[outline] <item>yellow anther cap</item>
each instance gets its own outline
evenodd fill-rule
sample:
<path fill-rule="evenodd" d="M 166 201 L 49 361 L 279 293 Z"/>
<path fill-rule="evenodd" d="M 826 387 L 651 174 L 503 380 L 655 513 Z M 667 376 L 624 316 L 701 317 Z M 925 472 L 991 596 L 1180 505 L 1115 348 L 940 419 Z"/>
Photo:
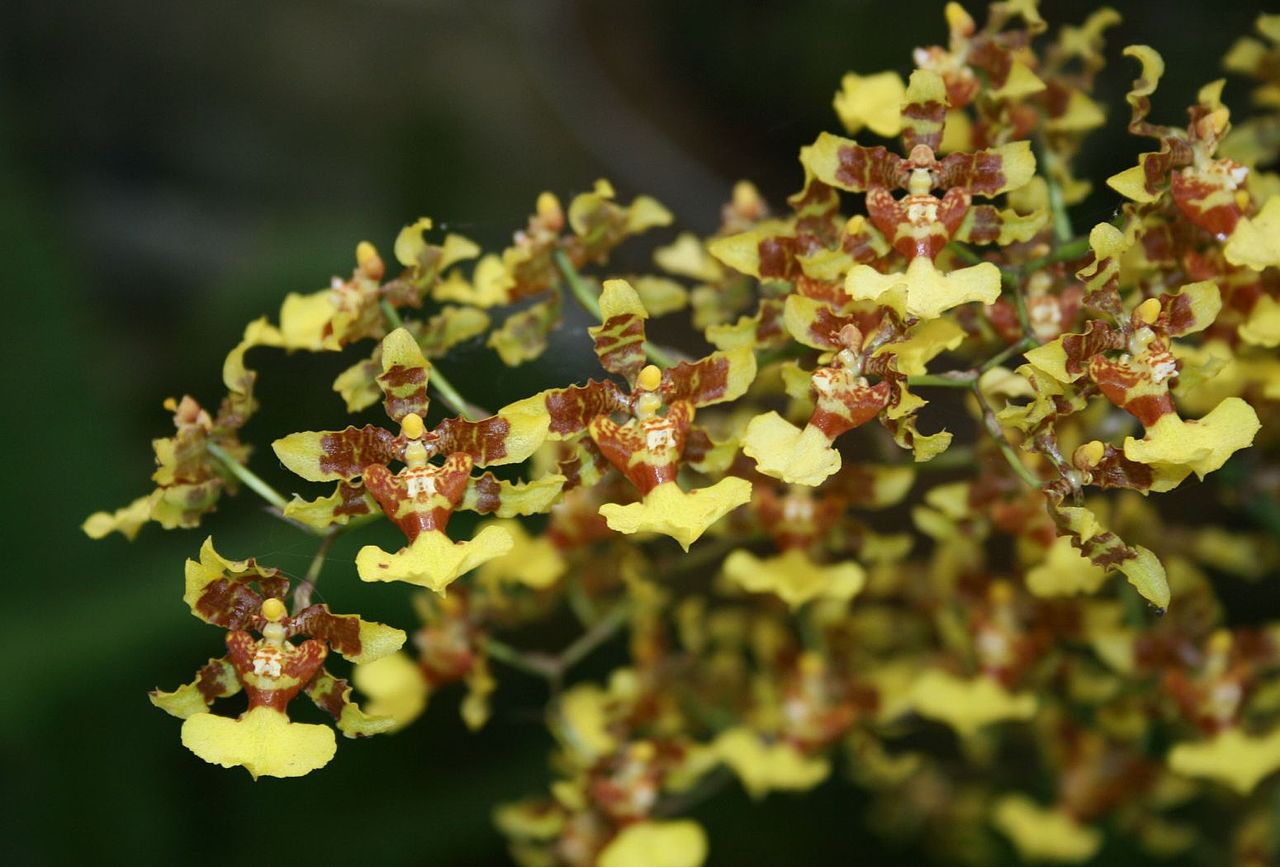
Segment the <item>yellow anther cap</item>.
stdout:
<path fill-rule="evenodd" d="M 271 622 L 277 622 L 283 619 L 287 613 L 287 608 L 281 599 L 273 597 L 265 600 L 261 607 L 261 613 L 264 618 Z"/>
<path fill-rule="evenodd" d="M 1082 469 L 1087 469 L 1097 465 L 1102 459 L 1105 453 L 1105 447 L 1103 443 L 1097 440 L 1093 440 L 1078 447 L 1073 454 L 1072 460 L 1074 465 Z"/>
<path fill-rule="evenodd" d="M 661 383 L 662 376 L 661 371 L 657 366 L 651 364 L 646 366 L 640 371 L 637 381 L 639 387 L 647 391 L 653 391 L 657 390 Z"/>
<path fill-rule="evenodd" d="M 1161 305 L 1159 299 L 1155 298 L 1149 298 L 1141 303 L 1135 310 L 1137 317 L 1143 322 L 1149 325 L 1155 322 L 1161 311 Z"/>
<path fill-rule="evenodd" d="M 425 431 L 425 426 L 421 417 L 415 413 L 408 413 L 401 421 L 402 435 L 409 439 L 417 439 L 421 437 Z"/>

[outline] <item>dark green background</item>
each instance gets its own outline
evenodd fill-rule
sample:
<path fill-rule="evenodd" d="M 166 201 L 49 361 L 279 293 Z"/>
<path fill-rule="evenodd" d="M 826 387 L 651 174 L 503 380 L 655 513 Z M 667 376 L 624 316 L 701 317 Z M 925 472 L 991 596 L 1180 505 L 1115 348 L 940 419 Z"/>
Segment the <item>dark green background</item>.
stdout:
<path fill-rule="evenodd" d="M 178 685 L 221 646 L 221 634 L 191 618 L 181 600 L 181 564 L 211 531 L 225 552 L 303 571 L 313 542 L 258 513 L 251 498 L 229 503 L 199 531 L 166 533 L 148 526 L 136 543 L 87 541 L 76 528 L 89 511 L 122 505 L 148 489 L 149 439 L 170 428 L 160 400 L 188 391 L 210 405 L 220 396 L 219 363 L 246 320 L 275 309 L 285 292 L 311 290 L 350 270 L 355 242 L 368 237 L 388 252 L 398 226 L 426 213 L 494 249 L 506 243 L 544 188 L 568 197 L 607 175 L 625 196 L 653 193 L 692 229 L 711 231 L 734 179 L 753 177 L 775 204 L 800 184 L 796 149 L 836 123 L 829 102 L 843 72 L 909 68 L 911 47 L 945 40 L 940 2 L 463 2 L 456 0 L 238 3 L 5 1 L 0 7 L 0 237 L 3 241 L 5 504 L 0 750 L 3 763 L 5 861 L 11 863 L 361 860 L 455 865 L 503 863 L 503 848 L 487 817 L 495 801 L 540 790 L 548 778 L 538 685 L 503 670 L 495 720 L 481 735 L 468 734 L 457 719 L 455 693 L 435 697 L 425 722 L 397 737 L 342 743 L 331 766 L 300 781 L 260 781 L 204 764 L 179 746 L 177 721 L 148 705 L 146 690 Z M 886 848 L 865 830 L 861 794 L 831 783 L 810 799 L 775 797 L 754 806 L 736 790 L 701 810 L 718 864 L 920 863 L 919 852 Z M 1087 150 L 1085 174 L 1098 179 L 1130 164 L 1138 146 L 1123 137 L 1123 94 L 1135 68 L 1118 57 L 1123 43 L 1145 40 L 1162 50 L 1169 69 L 1156 100 L 1157 117 L 1177 123 L 1198 85 L 1218 75 L 1218 58 L 1257 13 L 1251 3 L 1119 3 L 1127 22 L 1110 36 L 1112 66 L 1099 95 L 1114 107 L 1106 136 Z M 289 431 L 344 423 L 341 405 L 327 384 L 350 358 L 278 358 L 257 356 L 266 410 L 245 433 L 260 446 Z M 507 377 L 484 350 L 468 349 L 444 366 L 467 392 L 493 406 L 534 386 L 580 378 L 593 362 L 578 339 L 537 366 Z M 337 547 L 320 589 L 337 610 L 360 610 L 408 626 L 407 594 L 392 586 L 361 587 L 349 565 L 355 540 Z M 264 450 L 254 465 L 286 491 L 297 487 Z M 1102 196 L 1077 212 L 1078 227 L 1106 217 L 1115 203 Z M 1083 3 L 1045 3 L 1046 18 L 1077 22 Z M 545 638 L 550 647 L 565 639 L 554 623 Z M 648 242 L 638 243 L 630 261 L 643 264 Z M 1231 85 L 1227 101 L 1242 105 L 1241 86 Z"/>

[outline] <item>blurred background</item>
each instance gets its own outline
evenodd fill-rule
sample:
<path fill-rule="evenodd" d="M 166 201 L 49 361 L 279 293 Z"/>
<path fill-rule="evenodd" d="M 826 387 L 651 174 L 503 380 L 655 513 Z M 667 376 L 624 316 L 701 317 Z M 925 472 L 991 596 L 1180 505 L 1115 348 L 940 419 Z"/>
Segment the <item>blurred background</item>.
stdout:
<path fill-rule="evenodd" d="M 182 561 L 212 532 L 225 554 L 258 557 L 297 574 L 307 567 L 315 541 L 259 514 L 250 498 L 229 502 L 199 530 L 167 533 L 148 525 L 137 542 L 90 542 L 77 528 L 90 511 L 121 506 L 149 489 L 150 439 L 172 431 L 161 399 L 188 392 L 211 406 L 220 397 L 219 364 L 247 320 L 276 309 L 286 292 L 316 290 L 352 268 L 355 242 L 369 238 L 388 253 L 398 227 L 424 214 L 494 250 L 506 245 L 545 188 L 567 199 L 607 176 L 626 200 L 643 191 L 666 203 L 684 228 L 713 231 L 734 179 L 751 177 L 775 205 L 801 184 L 796 150 L 836 124 L 830 101 L 844 71 L 909 70 L 912 47 L 946 41 L 941 2 L 828 0 L 606 3 L 602 0 L 280 0 L 270 3 L 6 0 L 0 6 L 0 237 L 5 238 L 5 572 L 0 757 L 7 796 L 5 847 L 8 863 L 219 861 L 239 855 L 286 863 L 304 859 L 473 865 L 505 864 L 504 846 L 488 819 L 495 802 L 543 790 L 548 780 L 541 684 L 503 669 L 492 724 L 472 735 L 458 721 L 456 690 L 435 696 L 425 721 L 396 737 L 342 743 L 331 766 L 302 780 L 251 782 L 246 773 L 207 766 L 180 746 L 177 721 L 148 705 L 146 690 L 180 684 L 221 647 L 221 633 L 192 619 L 181 600 Z M 1100 179 L 1131 164 L 1138 144 L 1124 137 L 1123 95 L 1135 71 L 1119 49 L 1138 40 L 1156 45 L 1167 63 L 1154 117 L 1178 124 L 1199 85 L 1219 75 L 1219 58 L 1260 11 L 1253 3 L 1116 3 L 1126 22 L 1112 32 L 1099 100 L 1113 107 L 1107 130 L 1086 149 L 1080 175 Z M 735 789 L 698 809 L 719 864 L 924 863 L 925 855 L 869 835 L 858 791 L 835 780 L 813 796 L 752 802 Z M 333 357 L 261 358 L 263 412 L 244 433 L 262 448 L 253 466 L 287 492 L 293 483 L 265 445 L 297 427 L 344 425 L 346 418 L 328 383 L 354 356 Z M 495 406 L 532 388 L 581 378 L 591 358 L 582 340 L 508 376 L 484 348 L 462 348 L 445 368 L 464 390 Z M 320 585 L 326 602 L 407 627 L 413 620 L 401 588 L 353 586 L 354 540 L 342 540 Z M 1078 23 L 1090 7 L 1074 2 L 1043 2 L 1050 22 Z M 1077 209 L 1077 227 L 1105 218 L 1115 203 L 1105 194 Z M 624 246 L 624 259 L 642 266 L 661 234 Z M 1131 863 L 1129 852 L 1106 850 L 1111 863 Z M 1238 83 L 1225 96 L 1243 106 Z"/>

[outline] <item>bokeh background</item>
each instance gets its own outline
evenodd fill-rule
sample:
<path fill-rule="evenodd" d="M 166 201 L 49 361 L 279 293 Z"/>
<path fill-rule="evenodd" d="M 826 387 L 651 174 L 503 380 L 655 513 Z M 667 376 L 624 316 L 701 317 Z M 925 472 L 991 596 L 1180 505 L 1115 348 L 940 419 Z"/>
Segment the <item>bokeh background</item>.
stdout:
<path fill-rule="evenodd" d="M 504 846 L 488 820 L 494 802 L 541 790 L 548 780 L 541 685 L 504 670 L 490 727 L 470 735 L 458 720 L 456 692 L 435 696 L 424 722 L 396 737 L 342 743 L 331 766 L 300 781 L 259 781 L 202 763 L 178 744 L 178 722 L 148 705 L 146 690 L 178 685 L 221 646 L 221 633 L 194 620 L 181 602 L 181 562 L 212 532 L 223 550 L 302 572 L 315 542 L 259 514 L 250 498 L 229 502 L 198 531 L 166 533 L 150 526 L 135 543 L 86 540 L 77 525 L 92 510 L 122 505 L 149 488 L 150 439 L 170 430 L 161 399 L 186 392 L 216 403 L 220 362 L 245 321 L 275 309 L 286 292 L 313 290 L 351 269 L 355 242 L 368 238 L 388 250 L 399 226 L 425 214 L 495 250 L 507 243 L 545 188 L 567 197 L 608 176 L 626 199 L 643 191 L 668 204 L 684 227 L 710 232 L 735 178 L 752 178 L 775 204 L 801 184 L 796 150 L 836 123 L 829 103 L 844 71 L 908 70 L 912 47 L 946 40 L 940 0 L 820 0 L 614 3 L 601 0 L 277 0 L 273 3 L 9 0 L 0 3 L 0 236 L 3 240 L 4 570 L 0 726 L 6 863 L 223 862 L 230 858 L 473 865 L 505 864 Z M 776 796 L 755 804 L 735 789 L 696 811 L 712 835 L 712 864 L 926 863 L 910 842 L 892 846 L 867 833 L 862 796 L 835 780 L 807 799 Z M 1157 117 L 1173 122 L 1259 11 L 1254 3 L 1118 3 L 1126 22 L 1112 33 L 1100 100 L 1120 108 L 1134 67 L 1119 57 L 1124 43 L 1147 41 L 1164 53 L 1168 71 L 1156 99 Z M 245 433 L 262 448 L 254 467 L 287 492 L 294 483 L 265 446 L 290 430 L 346 423 L 328 383 L 352 358 L 259 359 L 264 410 Z M 592 359 L 580 339 L 509 375 L 481 347 L 462 348 L 445 368 L 464 389 L 494 406 L 531 388 L 580 378 Z M 331 605 L 409 626 L 408 595 L 391 586 L 361 587 L 350 567 L 355 542 L 336 546 L 320 588 Z M 1085 152 L 1082 174 L 1100 179 L 1130 164 L 1138 146 L 1122 134 L 1127 111 L 1113 109 L 1107 129 Z M 1116 202 L 1102 194 L 1078 210 L 1077 226 L 1106 218 Z M 1043 2 L 1050 21 L 1078 22 L 1086 3 Z M 642 264 L 655 238 L 624 247 Z M 557 647 L 565 638 L 554 623 L 538 640 Z M 1106 850 L 1110 863 L 1133 863 L 1133 852 Z M 622 656 L 609 647 L 594 674 Z M 1226 97 L 1244 103 L 1238 83 Z"/>

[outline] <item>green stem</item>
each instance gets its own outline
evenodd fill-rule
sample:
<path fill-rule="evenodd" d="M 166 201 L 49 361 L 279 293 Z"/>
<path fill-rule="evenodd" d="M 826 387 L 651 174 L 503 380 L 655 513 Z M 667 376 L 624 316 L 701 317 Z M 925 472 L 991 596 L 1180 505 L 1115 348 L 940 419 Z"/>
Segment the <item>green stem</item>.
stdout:
<path fill-rule="evenodd" d="M 490 412 L 483 408 L 466 400 L 441 370 L 433 363 L 428 380 L 429 386 L 449 409 L 463 418 L 472 421 L 491 416 Z M 393 330 L 404 326 L 403 320 L 397 311 L 385 297 L 380 300 L 380 306 L 385 319 Z"/>
<path fill-rule="evenodd" d="M 404 327 L 404 322 L 398 311 L 391 304 L 388 299 L 384 297 L 380 301 L 380 308 L 388 324 L 392 330 Z"/>
<path fill-rule="evenodd" d="M 295 615 L 311 605 L 312 594 L 324 565 L 328 553 L 335 539 L 343 528 L 335 526 L 324 535 L 303 579 L 294 590 L 293 601 L 293 611 Z"/>
<path fill-rule="evenodd" d="M 568 579 L 566 590 L 567 601 L 571 610 L 581 625 L 585 628 L 589 627 L 597 621 L 599 615 L 594 603 L 579 579 L 575 576 Z"/>
<path fill-rule="evenodd" d="M 1032 337 L 1024 337 L 1023 339 L 1011 345 L 979 366 L 978 371 L 979 375 L 997 367 L 1010 358 L 1021 354 L 1037 344 Z"/>
<path fill-rule="evenodd" d="M 252 490 L 277 509 L 283 511 L 287 503 L 286 499 L 277 491 L 219 445 L 209 440 L 206 444 L 207 451 L 214 457 L 234 476 L 247 487 Z"/>
<path fill-rule="evenodd" d="M 492 416 L 492 412 L 465 399 L 437 366 L 433 365 L 428 380 L 431 388 L 435 390 L 440 400 L 453 411 L 466 420 L 473 421 Z"/>
<path fill-rule="evenodd" d="M 625 600 L 614 605 L 614 607 L 561 653 L 558 658 L 559 667 L 561 674 L 574 666 L 601 645 L 613 637 L 626 623 L 631 612 L 631 604 Z"/>
<path fill-rule="evenodd" d="M 952 242 L 947 245 L 947 249 L 951 251 L 956 257 L 968 265 L 976 265 L 986 261 L 982 256 L 968 247 L 958 242 Z"/>
<path fill-rule="evenodd" d="M 802 358 L 810 352 L 809 348 L 796 342 L 789 341 L 786 345 L 776 348 L 758 351 L 757 356 L 757 367 L 761 369 L 778 362 Z"/>
<path fill-rule="evenodd" d="M 1016 313 L 1021 331 L 1025 338 L 1034 334 L 1031 326 L 1024 285 L 1025 273 L 1012 276 L 1012 290 L 1014 298 Z"/>
<path fill-rule="evenodd" d="M 660 818 L 671 818 L 685 814 L 704 801 L 714 796 L 736 778 L 734 772 L 725 765 L 717 765 L 714 769 L 710 770 L 692 787 L 662 798 L 653 808 L 653 816 Z"/>
<path fill-rule="evenodd" d="M 1070 240 L 1075 235 L 1063 196 L 1061 185 L 1057 181 L 1054 169 L 1058 163 L 1058 156 L 1048 149 L 1041 146 L 1041 156 L 1046 168 L 1044 175 L 1046 182 L 1055 240 L 1061 244 Z"/>
<path fill-rule="evenodd" d="M 548 680 L 553 690 L 557 691 L 565 673 L 601 645 L 613 637 L 626 624 L 631 608 L 630 602 L 624 601 L 618 603 L 607 613 L 559 654 L 554 656 L 536 651 L 521 651 L 491 636 L 484 639 L 485 648 L 488 654 L 512 667 Z"/>
<path fill-rule="evenodd" d="M 489 657 L 499 660 L 511 667 L 542 678 L 553 680 L 559 678 L 559 671 L 554 659 L 548 655 L 534 652 L 520 651 L 491 636 L 486 636 L 483 641 L 485 651 Z"/>
<path fill-rule="evenodd" d="M 571 293 L 581 306 L 599 320 L 603 321 L 598 298 L 592 289 L 578 271 L 563 249 L 556 249 L 552 255 L 555 263 Z M 677 358 L 673 351 L 646 340 L 643 345 L 647 358 L 654 364 L 664 369 L 676 366 L 683 359 Z"/>
<path fill-rule="evenodd" d="M 996 442 L 1002 454 L 1013 471 L 1029 486 L 1037 490 L 1043 486 L 1041 480 L 1028 469 L 1006 437 L 992 408 L 976 382 L 974 382 L 972 389 L 979 405 L 983 423 L 987 431 Z"/>
<path fill-rule="evenodd" d="M 907 377 L 908 386 L 931 386 L 955 388 L 969 388 L 976 382 L 977 374 L 973 369 L 968 371 L 957 371 L 940 374 L 926 374 Z"/>
<path fill-rule="evenodd" d="M 1062 243 L 1054 251 L 1040 258 L 1024 263 L 1021 267 L 1021 273 L 1029 275 L 1049 265 L 1079 258 L 1091 250 L 1088 236 L 1083 236 Z"/>
<path fill-rule="evenodd" d="M 563 250 L 557 249 L 553 254 L 554 261 L 571 292 L 580 305 L 590 313 L 598 320 L 603 320 L 597 297 L 592 291 Z"/>

